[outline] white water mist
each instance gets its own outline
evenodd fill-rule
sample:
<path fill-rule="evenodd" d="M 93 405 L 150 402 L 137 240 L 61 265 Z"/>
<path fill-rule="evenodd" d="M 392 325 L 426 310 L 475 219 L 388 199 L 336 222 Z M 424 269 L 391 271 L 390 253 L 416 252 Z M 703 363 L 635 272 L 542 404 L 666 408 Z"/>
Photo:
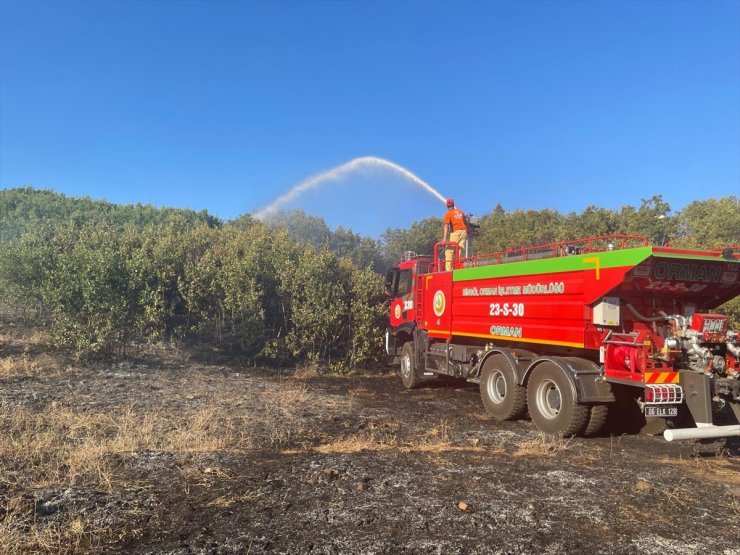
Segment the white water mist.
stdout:
<path fill-rule="evenodd" d="M 254 218 L 261 220 L 268 218 L 276 212 L 283 206 L 309 191 L 320 187 L 331 182 L 339 180 L 356 171 L 375 168 L 392 170 L 407 180 L 419 186 L 445 204 L 446 199 L 433 187 L 407 169 L 395 163 L 385 159 L 372 156 L 366 156 L 355 159 L 311 177 L 299 183 L 286 193 L 280 196 L 269 205 L 253 214 Z"/>

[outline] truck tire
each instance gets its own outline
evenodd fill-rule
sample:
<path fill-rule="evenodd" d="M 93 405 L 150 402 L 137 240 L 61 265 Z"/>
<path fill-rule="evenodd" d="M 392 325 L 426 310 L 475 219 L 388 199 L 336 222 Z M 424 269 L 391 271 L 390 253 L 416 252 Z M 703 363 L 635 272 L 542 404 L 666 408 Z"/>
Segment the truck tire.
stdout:
<path fill-rule="evenodd" d="M 590 408 L 590 412 L 588 422 L 583 434 L 586 437 L 593 437 L 601 432 L 605 425 L 608 417 L 609 409 L 609 405 L 602 404 L 600 405 L 592 405 Z"/>
<path fill-rule="evenodd" d="M 498 420 L 514 420 L 520 418 L 525 414 L 527 406 L 526 389 L 517 383 L 515 373 L 508 361 L 503 356 L 493 356 L 485 362 L 481 375 L 480 390 L 483 403 L 488 413 Z"/>
<path fill-rule="evenodd" d="M 556 434 L 566 437 L 582 434 L 586 428 L 589 422 L 590 411 L 588 406 L 577 403 L 570 380 L 563 370 L 551 362 L 546 362 L 537 366 L 530 377 L 527 389 L 527 398 L 531 419 L 540 430 L 546 433 Z"/>
<path fill-rule="evenodd" d="M 416 366 L 413 346 L 413 342 L 409 341 L 404 344 L 401 351 L 400 362 L 400 373 L 404 387 L 408 389 L 417 388 L 421 380 L 420 379 L 418 370 Z"/>

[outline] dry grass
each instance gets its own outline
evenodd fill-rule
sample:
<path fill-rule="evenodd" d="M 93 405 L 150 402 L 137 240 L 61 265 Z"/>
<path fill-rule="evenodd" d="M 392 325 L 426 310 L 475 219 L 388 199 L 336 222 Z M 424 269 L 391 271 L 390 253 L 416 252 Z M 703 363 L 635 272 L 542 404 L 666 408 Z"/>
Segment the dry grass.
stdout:
<path fill-rule="evenodd" d="M 705 480 L 711 480 L 718 483 L 729 485 L 740 485 L 740 471 L 737 458 L 731 458 L 725 451 L 720 450 L 712 457 L 692 456 L 688 458 L 681 457 L 666 456 L 659 459 L 660 463 L 677 467 L 681 469 L 686 473 L 698 479 Z"/>
<path fill-rule="evenodd" d="M 372 432 L 363 432 L 363 433 L 345 437 L 316 447 L 314 451 L 324 454 L 346 454 L 364 451 L 395 451 L 399 452 L 433 454 L 456 452 L 484 452 L 485 448 L 469 446 L 455 445 L 446 442 L 413 444 L 405 443 L 400 445 L 396 442 L 388 442 L 385 438 L 378 439 Z"/>
<path fill-rule="evenodd" d="M 344 454 L 355 453 L 363 451 L 379 451 L 392 449 L 397 446 L 385 442 L 376 440 L 372 433 L 365 433 L 344 437 L 323 445 L 316 447 L 314 451 L 324 454 Z"/>
<path fill-rule="evenodd" d="M 71 370 L 61 358 L 48 354 L 44 354 L 33 356 L 26 353 L 21 354 L 4 356 L 0 359 L 0 377 L 36 376 L 37 375 L 58 375 Z"/>
<path fill-rule="evenodd" d="M 372 396 L 372 392 L 366 388 L 360 385 L 353 383 L 347 393 L 348 397 L 354 400 L 354 399 L 363 397 L 367 397 Z"/>
<path fill-rule="evenodd" d="M 473 412 L 469 414 L 469 417 L 474 420 L 480 422 L 489 422 L 493 421 L 493 419 L 488 413 L 484 412 Z"/>
<path fill-rule="evenodd" d="M 185 402 L 178 405 L 150 405 L 145 409 L 132 405 L 94 409 L 81 409 L 55 401 L 43 407 L 0 404 L 0 484 L 15 495 L 46 488 L 62 489 L 72 487 L 85 491 L 105 491 L 109 494 L 127 489 L 125 469 L 142 454 L 173 453 L 183 454 L 182 461 L 189 460 L 190 454 L 244 450 L 286 445 L 303 434 L 309 425 L 299 411 L 311 400 L 306 386 L 281 381 L 278 388 L 250 392 L 227 386 L 221 377 L 210 380 L 193 376 L 188 388 L 183 388 Z M 136 514 L 118 509 L 121 525 L 106 524 L 102 527 L 86 513 L 66 510 L 51 517 L 37 519 L 34 515 L 33 500 L 34 494 L 30 494 L 30 511 L 7 510 L 0 518 L 0 553 L 59 553 L 102 552 L 106 546 L 141 534 Z M 207 489 L 232 479 L 222 468 L 187 466 L 182 468 L 185 495 L 195 483 Z M 226 494 L 211 501 L 210 506 L 225 508 L 252 500 L 254 494 Z"/>
<path fill-rule="evenodd" d="M 255 500 L 262 495 L 252 492 L 248 492 L 240 495 L 225 495 L 217 498 L 208 503 L 208 507 L 229 508 L 233 506 L 251 502 Z"/>
<path fill-rule="evenodd" d="M 53 554 L 72 554 L 84 551 L 98 551 L 106 540 L 110 540 L 114 532 L 103 528 L 93 523 L 92 519 L 84 515 L 71 514 L 50 522 L 40 523 L 29 518 L 10 515 L 0 522 L 0 552 L 10 554 L 46 553 Z"/>
<path fill-rule="evenodd" d="M 647 523 L 659 523 L 668 527 L 675 525 L 675 517 L 671 511 L 667 511 L 657 502 L 653 503 L 648 510 L 643 506 L 639 506 L 626 502 L 621 502 L 617 510 L 617 516 L 620 522 L 634 526 L 642 527 Z"/>
<path fill-rule="evenodd" d="M 266 391 L 262 396 L 262 410 L 254 417 L 261 422 L 261 427 L 265 432 L 271 447 L 280 447 L 288 444 L 300 437 L 308 427 L 308 422 L 301 415 L 301 410 L 310 402 L 310 394 L 305 384 L 296 385 L 290 383 L 286 380 L 280 380 L 278 389 Z"/>
<path fill-rule="evenodd" d="M 236 408 L 235 399 L 244 397 L 244 393 L 208 402 L 199 403 L 190 410 L 176 411 L 159 406 L 143 409 L 131 405 L 103 410 L 78 409 L 54 401 L 41 412 L 24 406 L 0 405 L 0 481 L 9 485 L 35 488 L 53 485 L 89 485 L 111 491 L 115 481 L 116 455 L 129 455 L 142 451 L 165 452 L 199 452 L 245 450 L 267 445 L 280 446 L 288 444 L 306 429 L 308 423 L 296 413 L 309 397 L 306 388 L 292 386 L 263 392 L 253 408 L 245 409 Z"/>
<path fill-rule="evenodd" d="M 664 495 L 671 507 L 676 508 L 686 508 L 691 501 L 692 497 L 685 483 L 685 477 L 681 477 L 679 481 L 669 487 L 663 488 L 656 488 L 658 492 Z"/>
<path fill-rule="evenodd" d="M 0 328 L 0 348 L 4 345 L 11 344 L 21 340 L 26 351 L 34 347 L 46 347 L 51 345 L 49 333 L 40 328 L 3 324 Z"/>
<path fill-rule="evenodd" d="M 172 414 L 162 410 L 138 411 L 133 407 L 104 412 L 87 410 L 80 411 L 53 403 L 42 413 L 20 406 L 0 406 L 0 465 L 3 471 L 0 479 L 9 485 L 37 488 L 61 484 L 69 486 L 84 485 L 113 490 L 115 455 L 124 455 L 146 450 L 184 452 L 246 448 L 250 446 L 249 427 L 245 425 L 241 417 L 225 414 L 214 408 L 205 408 L 184 414 Z"/>
<path fill-rule="evenodd" d="M 452 434 L 447 421 L 442 421 L 439 425 L 432 427 L 422 434 L 411 438 L 401 438 L 397 435 L 401 423 L 393 422 L 370 423 L 367 429 L 351 435 L 344 436 L 319 446 L 313 450 L 323 454 L 354 453 L 364 451 L 389 451 L 421 453 L 429 455 L 453 452 L 484 452 L 484 448 L 476 446 L 454 444 L 452 440 Z"/>
<path fill-rule="evenodd" d="M 320 376 L 318 365 L 311 364 L 297 367 L 290 375 L 290 378 L 294 379 L 303 380 L 310 378 Z"/>
<path fill-rule="evenodd" d="M 557 436 L 541 434 L 536 438 L 519 441 L 516 446 L 512 456 L 519 457 L 525 456 L 548 457 L 553 457 L 571 448 L 572 444 L 573 438 L 564 439 L 564 438 Z"/>
<path fill-rule="evenodd" d="M 452 434 L 449 424 L 446 420 L 442 420 L 438 425 L 431 428 L 425 433 L 422 439 L 422 444 L 433 445 L 438 445 L 442 444 L 450 446 Z"/>
<path fill-rule="evenodd" d="M 351 435 L 343 436 L 328 443 L 318 446 L 314 450 L 320 453 L 328 454 L 347 453 L 354 453 L 362 451 L 379 451 L 396 449 L 401 445 L 396 434 L 400 426 L 399 422 L 391 422 L 382 424 L 370 422 L 367 429 Z"/>
<path fill-rule="evenodd" d="M 62 355 L 54 352 L 48 333 L 38 329 L 15 326 L 0 326 L 0 377 L 10 377 L 48 375 L 59 375 L 70 370 Z"/>

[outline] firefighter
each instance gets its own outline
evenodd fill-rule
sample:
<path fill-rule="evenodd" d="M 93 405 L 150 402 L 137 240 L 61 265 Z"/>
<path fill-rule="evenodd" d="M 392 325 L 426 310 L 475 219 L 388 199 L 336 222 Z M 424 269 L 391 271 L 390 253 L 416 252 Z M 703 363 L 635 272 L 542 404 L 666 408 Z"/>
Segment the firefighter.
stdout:
<path fill-rule="evenodd" d="M 455 207 L 454 200 L 450 198 L 446 200 L 447 211 L 444 218 L 444 227 L 443 242 L 447 242 L 448 234 L 448 230 L 450 233 L 450 242 L 456 242 L 460 247 L 461 253 L 465 247 L 468 234 L 468 225 L 465 215 L 461 209 Z M 452 261 L 454 252 L 453 248 L 449 247 L 445 249 L 445 265 L 446 271 L 452 270 Z"/>

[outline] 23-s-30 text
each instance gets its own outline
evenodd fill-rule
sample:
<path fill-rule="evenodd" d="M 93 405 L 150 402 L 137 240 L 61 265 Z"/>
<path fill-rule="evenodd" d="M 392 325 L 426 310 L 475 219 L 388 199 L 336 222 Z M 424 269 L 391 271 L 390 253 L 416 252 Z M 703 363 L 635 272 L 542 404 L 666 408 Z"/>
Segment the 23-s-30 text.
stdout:
<path fill-rule="evenodd" d="M 491 316 L 513 316 L 515 317 L 524 315 L 524 303 L 491 303 L 489 314 Z"/>

